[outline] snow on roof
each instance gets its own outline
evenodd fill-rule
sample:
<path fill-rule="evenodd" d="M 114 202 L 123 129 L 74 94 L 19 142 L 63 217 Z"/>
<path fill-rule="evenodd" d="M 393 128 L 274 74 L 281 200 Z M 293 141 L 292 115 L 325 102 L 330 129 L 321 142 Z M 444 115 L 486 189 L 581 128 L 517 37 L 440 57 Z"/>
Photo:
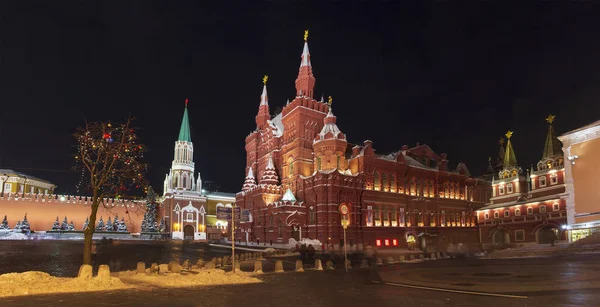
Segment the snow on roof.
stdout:
<path fill-rule="evenodd" d="M 282 123 L 282 113 L 278 113 L 272 120 L 268 120 L 268 122 L 272 129 L 274 137 L 280 137 L 282 136 L 284 131 L 284 127 Z"/>
<path fill-rule="evenodd" d="M 305 42 L 302 54 L 301 68 L 303 66 L 311 66 L 311 63 L 309 59 L 309 55 L 310 55 L 308 46 L 307 42 Z"/>
<path fill-rule="evenodd" d="M 287 201 L 296 202 L 296 199 L 292 192 L 290 188 L 288 188 L 284 195 L 282 199 L 282 201 Z"/>
<path fill-rule="evenodd" d="M 266 83 L 263 87 L 263 90 L 261 96 L 261 105 L 268 105 L 268 101 L 267 90 Z"/>

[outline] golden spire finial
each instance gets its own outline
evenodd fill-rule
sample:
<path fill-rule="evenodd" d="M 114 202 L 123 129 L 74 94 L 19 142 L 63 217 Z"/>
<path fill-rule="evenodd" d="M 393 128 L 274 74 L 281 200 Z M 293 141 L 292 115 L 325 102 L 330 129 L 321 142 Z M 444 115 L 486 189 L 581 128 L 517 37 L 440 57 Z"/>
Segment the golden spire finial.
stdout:
<path fill-rule="evenodd" d="M 503 146 L 505 141 L 503 137 L 502 136 L 499 140 L 499 145 Z"/>
<path fill-rule="evenodd" d="M 555 118 L 555 115 L 549 115 L 546 119 L 546 121 L 550 124 L 552 124 Z"/>
<path fill-rule="evenodd" d="M 506 139 L 510 139 L 513 133 L 512 131 L 509 131 L 504 135 L 508 138 Z"/>
<path fill-rule="evenodd" d="M 328 104 L 331 108 L 332 102 L 332 96 L 328 96 Z"/>
<path fill-rule="evenodd" d="M 307 30 L 304 31 L 304 41 L 307 41 L 308 36 L 309 32 L 308 28 Z"/>
<path fill-rule="evenodd" d="M 266 85 L 266 84 L 268 80 L 268 75 L 264 75 L 263 79 L 262 80 L 264 85 Z"/>

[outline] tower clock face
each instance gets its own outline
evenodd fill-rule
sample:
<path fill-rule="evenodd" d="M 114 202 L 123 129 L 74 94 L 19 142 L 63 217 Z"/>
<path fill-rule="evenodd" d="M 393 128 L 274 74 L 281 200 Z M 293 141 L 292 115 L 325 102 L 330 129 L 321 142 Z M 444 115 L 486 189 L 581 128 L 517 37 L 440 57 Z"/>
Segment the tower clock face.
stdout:
<path fill-rule="evenodd" d="M 341 214 L 343 215 L 347 215 L 348 213 L 348 206 L 345 204 L 341 204 L 339 209 Z"/>

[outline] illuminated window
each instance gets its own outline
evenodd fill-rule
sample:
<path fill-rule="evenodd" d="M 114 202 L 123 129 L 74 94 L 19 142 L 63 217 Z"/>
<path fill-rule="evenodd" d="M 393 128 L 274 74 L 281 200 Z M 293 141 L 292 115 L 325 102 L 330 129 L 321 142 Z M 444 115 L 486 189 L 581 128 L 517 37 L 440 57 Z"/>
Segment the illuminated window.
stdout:
<path fill-rule="evenodd" d="M 392 241 L 392 245 L 394 246 L 398 246 L 398 242 L 397 239 L 393 239 Z"/>
<path fill-rule="evenodd" d="M 545 213 L 546 211 L 546 206 L 542 204 L 542 205 L 539 206 L 539 212 L 541 213 Z"/>
<path fill-rule="evenodd" d="M 500 195 L 504 195 L 505 191 L 504 193 L 504 185 L 501 185 L 497 188 L 499 189 L 499 193 Z"/>
<path fill-rule="evenodd" d="M 380 180 L 380 176 L 378 172 L 375 172 L 374 175 L 374 184 L 375 190 L 378 190 L 379 189 L 381 184 Z"/>
<path fill-rule="evenodd" d="M 408 244 L 409 243 L 415 243 L 416 241 L 415 237 L 412 235 L 408 235 L 406 240 Z"/>
<path fill-rule="evenodd" d="M 381 241 L 382 240 L 378 239 L 376 241 L 376 246 L 379 247 L 381 246 Z"/>
<path fill-rule="evenodd" d="M 499 212 L 495 211 L 494 214 L 494 218 L 499 218 Z"/>
<path fill-rule="evenodd" d="M 488 220 L 489 218 L 489 213 L 484 213 L 484 219 Z"/>
<path fill-rule="evenodd" d="M 527 215 L 532 215 L 533 213 L 533 208 L 529 207 L 527 209 Z"/>
<path fill-rule="evenodd" d="M 385 191 L 387 191 L 388 187 L 388 178 L 386 173 L 383 173 L 382 176 L 382 189 Z"/>
<path fill-rule="evenodd" d="M 446 214 L 445 210 L 441 210 L 440 222 L 441 226 L 445 226 L 446 222 Z"/>
<path fill-rule="evenodd" d="M 317 170 L 321 170 L 321 157 L 317 157 Z"/>
<path fill-rule="evenodd" d="M 389 246 L 390 244 L 390 243 L 389 239 L 385 239 L 384 242 L 385 246 Z"/>
<path fill-rule="evenodd" d="M 512 193 L 513 191 L 513 187 L 512 183 L 508 183 L 507 186 L 507 193 Z"/>
<path fill-rule="evenodd" d="M 341 159 L 340 156 L 336 156 L 337 161 L 336 166 L 337 164 L 337 169 L 341 169 L 340 168 Z"/>
<path fill-rule="evenodd" d="M 516 208 L 515 211 L 515 216 L 521 216 L 521 212 L 520 208 Z"/>
<path fill-rule="evenodd" d="M 393 192 L 397 191 L 396 190 L 396 178 L 394 174 L 392 174 L 390 178 L 390 190 Z"/>
<path fill-rule="evenodd" d="M 546 177 L 544 176 L 540 176 L 539 179 L 539 186 L 541 187 L 545 187 L 546 185 Z"/>
<path fill-rule="evenodd" d="M 189 222 L 193 222 L 194 220 L 193 213 L 187 213 L 186 216 L 186 221 Z"/>
<path fill-rule="evenodd" d="M 560 208 L 559 203 L 554 203 L 553 206 L 553 211 L 559 211 Z"/>
<path fill-rule="evenodd" d="M 556 173 L 554 173 L 550 175 L 550 184 L 553 185 L 558 183 L 558 177 Z"/>
<path fill-rule="evenodd" d="M 510 211 L 509 210 L 505 210 L 504 213 L 504 217 L 509 217 L 510 215 Z"/>

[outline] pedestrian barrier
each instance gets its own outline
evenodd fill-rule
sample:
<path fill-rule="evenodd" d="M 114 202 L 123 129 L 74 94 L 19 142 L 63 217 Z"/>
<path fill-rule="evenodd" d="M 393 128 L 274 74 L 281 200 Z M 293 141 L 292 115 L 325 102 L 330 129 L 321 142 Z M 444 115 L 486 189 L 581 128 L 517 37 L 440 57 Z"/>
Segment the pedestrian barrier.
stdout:
<path fill-rule="evenodd" d="M 275 265 L 275 272 L 279 273 L 280 272 L 284 272 L 283 265 L 283 264 L 282 260 L 276 260 Z"/>
<path fill-rule="evenodd" d="M 100 265 L 98 270 L 98 274 L 96 278 L 100 280 L 106 281 L 110 281 L 110 267 L 107 265 Z"/>
<path fill-rule="evenodd" d="M 323 269 L 322 264 L 320 259 L 316 259 L 315 262 L 315 270 L 322 271 Z"/>
<path fill-rule="evenodd" d="M 145 274 L 146 272 L 146 266 L 144 262 L 138 262 L 137 265 L 136 269 L 136 273 L 141 274 Z"/>
<path fill-rule="evenodd" d="M 87 264 L 83 264 L 82 266 L 81 264 L 78 274 L 78 278 L 86 279 L 88 278 L 92 278 L 93 276 L 92 266 Z"/>
<path fill-rule="evenodd" d="M 262 266 L 262 261 L 260 260 L 256 260 L 254 263 L 254 273 L 263 273 Z"/>
<path fill-rule="evenodd" d="M 296 260 L 296 266 L 295 271 L 298 272 L 304 272 L 302 260 Z"/>

